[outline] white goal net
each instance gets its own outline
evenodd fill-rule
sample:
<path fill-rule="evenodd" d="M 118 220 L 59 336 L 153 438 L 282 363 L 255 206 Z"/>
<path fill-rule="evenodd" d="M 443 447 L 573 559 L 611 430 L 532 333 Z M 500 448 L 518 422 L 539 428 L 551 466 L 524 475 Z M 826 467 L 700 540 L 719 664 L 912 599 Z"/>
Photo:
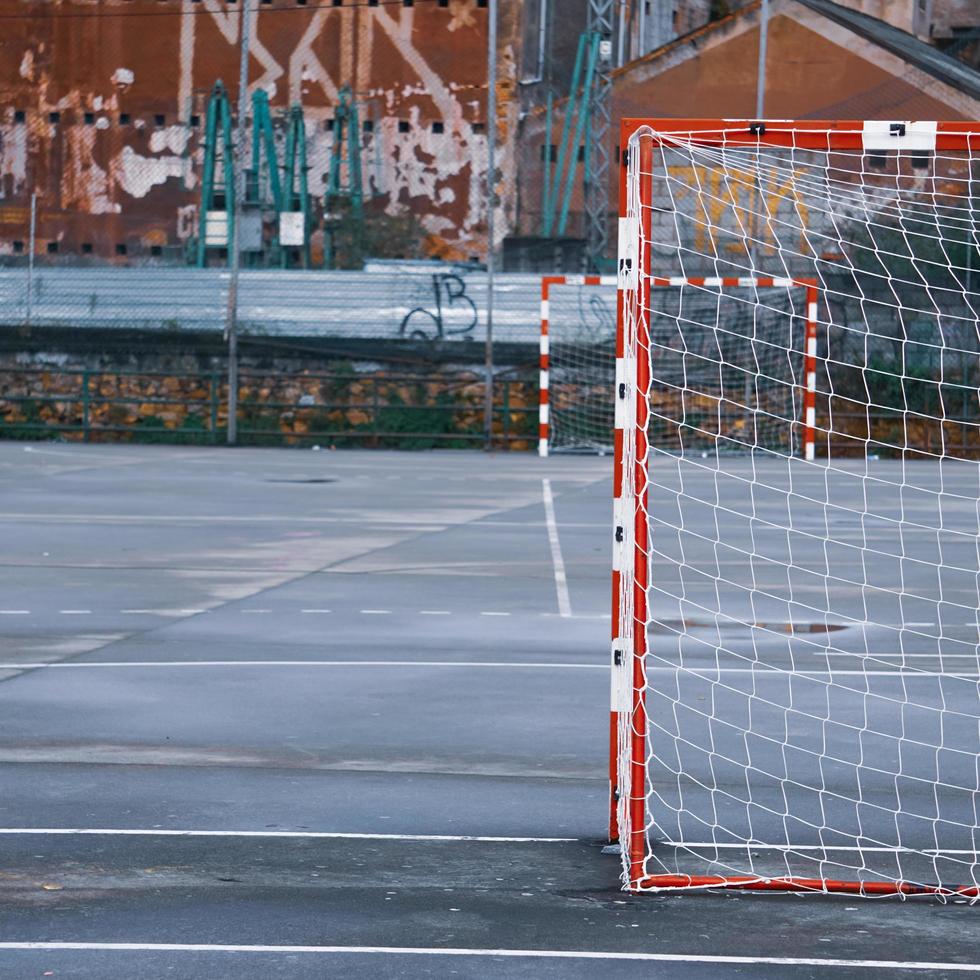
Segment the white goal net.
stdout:
<path fill-rule="evenodd" d="M 611 836 L 621 843 L 624 885 L 633 890 L 740 888 L 975 899 L 980 895 L 980 329 L 980 124 L 625 121 L 623 137 L 626 196 L 621 211 L 615 426 Z"/>

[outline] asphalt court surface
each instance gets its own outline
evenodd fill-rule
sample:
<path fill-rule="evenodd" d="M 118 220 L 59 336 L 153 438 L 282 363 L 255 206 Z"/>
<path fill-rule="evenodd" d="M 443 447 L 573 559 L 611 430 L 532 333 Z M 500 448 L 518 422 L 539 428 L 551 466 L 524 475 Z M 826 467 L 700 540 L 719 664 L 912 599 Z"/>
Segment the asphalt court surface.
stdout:
<path fill-rule="evenodd" d="M 979 961 L 972 907 L 957 904 L 737 895 L 628 896 L 619 892 L 617 860 L 601 853 L 607 786 L 610 460 L 451 453 L 373 453 L 1 444 L 0 472 L 0 977 L 426 976 L 819 977 L 902 973 L 940 977 Z M 886 692 L 904 663 L 924 664 L 960 698 L 971 665 L 969 633 L 965 615 L 971 585 L 954 571 L 969 558 L 956 535 L 928 546 L 952 556 L 942 604 L 919 603 L 922 626 L 896 636 L 856 622 L 827 636 L 778 633 L 765 625 L 813 615 L 821 583 L 800 572 L 781 588 L 798 599 L 752 610 L 755 635 L 729 634 L 719 663 L 707 579 L 661 576 L 664 630 L 654 636 L 657 656 L 682 654 L 693 669 L 737 668 L 740 654 L 824 672 L 853 653 L 909 654 L 874 658 Z M 762 593 L 781 594 L 774 560 L 786 544 L 732 518 L 730 552 L 661 533 L 664 571 L 683 545 L 690 565 L 740 585 L 747 577 L 742 535 L 771 560 L 750 566 Z M 564 597 L 546 521 L 544 479 L 551 494 L 567 592 Z M 863 618 L 886 622 L 888 584 L 926 561 L 882 572 L 881 605 Z M 664 528 L 679 526 L 668 508 L 683 475 L 662 470 Z M 863 528 L 891 548 L 893 528 Z M 746 597 L 732 587 L 725 608 L 740 610 Z M 818 551 L 803 552 L 795 564 L 817 568 Z M 732 502 L 745 484 L 733 479 L 723 493 Z M 690 527 L 707 519 L 688 502 Z M 679 631 L 670 624 L 685 619 L 702 625 Z M 799 486 L 822 475 L 791 473 Z M 928 493 L 905 507 L 931 505 Z M 776 491 L 766 510 L 780 513 Z"/>

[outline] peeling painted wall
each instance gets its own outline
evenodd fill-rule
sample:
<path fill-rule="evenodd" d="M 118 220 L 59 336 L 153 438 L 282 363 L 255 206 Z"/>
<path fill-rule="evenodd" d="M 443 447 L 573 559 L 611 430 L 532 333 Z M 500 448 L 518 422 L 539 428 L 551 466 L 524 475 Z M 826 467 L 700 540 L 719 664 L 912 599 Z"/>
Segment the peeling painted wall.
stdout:
<path fill-rule="evenodd" d="M 239 9 L 220 0 L 55 0 L 41 4 L 19 0 L 0 1 L 0 255 L 27 239 L 25 216 L 32 189 L 39 194 L 38 250 L 75 255 L 87 244 L 95 256 L 114 258 L 122 245 L 130 258 L 152 247 L 179 255 L 197 228 L 193 213 L 199 199 L 205 105 L 214 80 L 222 78 L 235 105 L 240 21 Z M 374 131 L 363 134 L 362 168 L 375 207 L 393 215 L 411 211 L 426 229 L 428 252 L 455 259 L 485 254 L 483 187 L 486 175 L 486 10 L 478 0 L 448 0 L 447 5 L 356 7 L 252 7 L 250 89 L 264 88 L 275 112 L 300 101 L 306 120 L 312 194 L 323 195 L 333 134 L 327 129 L 341 88 L 349 84 Z M 512 106 L 523 1 L 503 3 L 499 46 L 501 169 L 510 174 L 516 106 Z"/>

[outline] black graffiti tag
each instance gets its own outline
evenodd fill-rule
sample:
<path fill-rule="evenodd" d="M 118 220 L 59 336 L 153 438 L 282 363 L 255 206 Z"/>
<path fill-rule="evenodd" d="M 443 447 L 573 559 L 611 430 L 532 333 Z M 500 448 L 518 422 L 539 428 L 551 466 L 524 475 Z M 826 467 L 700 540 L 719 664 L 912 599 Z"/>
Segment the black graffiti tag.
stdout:
<path fill-rule="evenodd" d="M 477 309 L 471 298 L 466 295 L 466 284 L 459 275 L 452 273 L 441 273 L 432 275 L 433 307 L 420 306 L 411 310 L 402 320 L 399 329 L 399 336 L 419 340 L 433 340 L 471 333 L 478 321 Z M 458 326 L 458 313 L 463 313 L 464 325 Z M 448 324 L 447 317 L 452 317 Z"/>

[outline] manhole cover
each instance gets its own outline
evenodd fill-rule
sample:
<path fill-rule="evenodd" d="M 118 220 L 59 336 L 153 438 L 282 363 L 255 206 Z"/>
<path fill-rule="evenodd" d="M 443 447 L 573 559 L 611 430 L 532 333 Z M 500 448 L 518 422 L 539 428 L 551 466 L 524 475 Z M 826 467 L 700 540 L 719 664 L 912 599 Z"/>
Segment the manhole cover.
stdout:
<path fill-rule="evenodd" d="M 336 480 L 331 478 L 272 478 L 264 482 L 294 484 L 326 484 L 336 482 Z"/>

